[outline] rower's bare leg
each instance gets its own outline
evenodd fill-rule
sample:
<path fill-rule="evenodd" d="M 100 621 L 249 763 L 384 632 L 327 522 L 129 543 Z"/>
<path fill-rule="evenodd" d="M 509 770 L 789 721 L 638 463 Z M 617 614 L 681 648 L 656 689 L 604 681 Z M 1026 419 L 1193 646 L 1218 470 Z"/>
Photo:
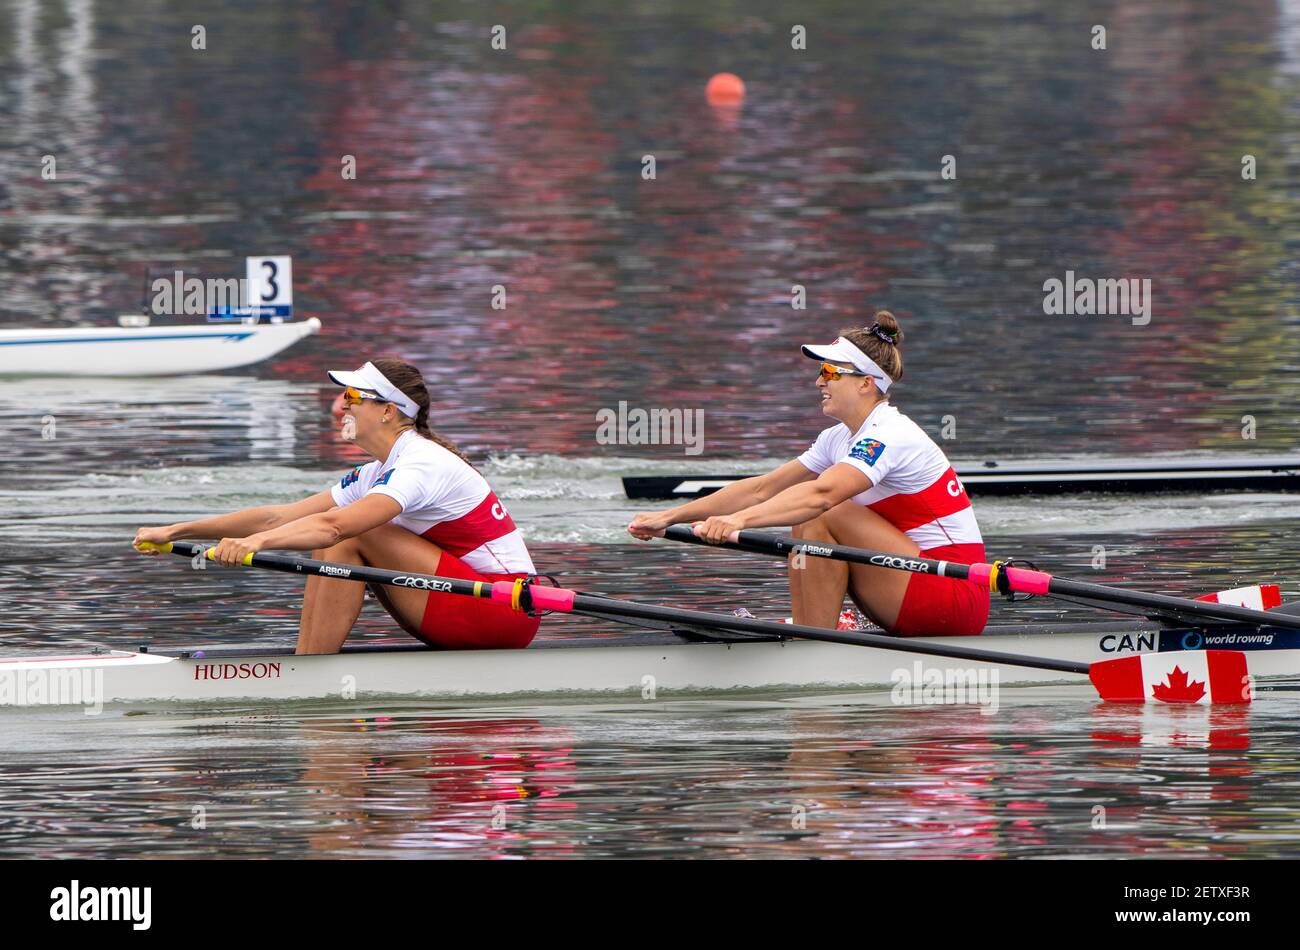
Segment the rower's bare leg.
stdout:
<path fill-rule="evenodd" d="M 360 613 L 364 596 L 364 585 L 343 579 L 309 576 L 306 583 L 299 635 L 296 648 L 296 654 L 332 654 L 338 652 Z M 339 562 L 358 563 L 354 547 L 346 541 L 330 548 L 312 552 L 313 558 Z"/>
<path fill-rule="evenodd" d="M 794 622 L 799 624 L 835 628 L 846 591 L 865 614 L 881 626 L 890 627 L 897 619 L 910 575 L 899 571 L 815 557 L 802 557 L 802 568 L 795 569 L 793 555 L 789 569 Z M 847 500 L 825 514 L 795 528 L 794 535 L 812 541 L 823 541 L 884 551 L 914 557 L 920 550 L 909 538 L 877 513 Z"/>
<path fill-rule="evenodd" d="M 311 576 L 307 582 L 296 653 L 337 653 L 353 627 L 363 605 L 365 585 L 349 580 Z M 388 524 L 312 554 L 317 559 L 419 573 L 435 573 L 441 556 L 441 549 L 405 529 Z M 425 591 L 403 588 L 385 587 L 379 600 L 404 630 L 411 632 L 418 629 L 422 621 L 428 595 Z"/>
<path fill-rule="evenodd" d="M 847 591 L 849 576 L 848 563 L 840 561 L 794 554 L 788 558 L 788 568 L 793 620 L 796 624 L 834 629 Z M 811 542 L 833 542 L 826 519 L 822 516 L 792 528 L 793 537 Z"/>

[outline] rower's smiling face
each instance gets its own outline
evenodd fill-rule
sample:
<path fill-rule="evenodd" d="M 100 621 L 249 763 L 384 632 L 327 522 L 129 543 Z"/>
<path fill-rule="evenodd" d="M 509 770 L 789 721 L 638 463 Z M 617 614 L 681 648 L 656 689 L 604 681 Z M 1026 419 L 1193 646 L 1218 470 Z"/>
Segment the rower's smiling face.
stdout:
<path fill-rule="evenodd" d="M 847 375 L 855 369 L 848 363 L 828 363 L 847 371 L 836 379 L 830 379 L 824 370 L 820 372 L 816 382 L 819 393 L 822 411 L 826 415 L 842 421 L 855 413 L 864 397 L 861 391 L 864 377 L 860 375 Z"/>
<path fill-rule="evenodd" d="M 379 430 L 384 412 L 389 403 L 372 398 L 378 394 L 349 389 L 342 396 L 342 424 L 341 435 L 344 440 L 356 441 L 359 436 Z"/>

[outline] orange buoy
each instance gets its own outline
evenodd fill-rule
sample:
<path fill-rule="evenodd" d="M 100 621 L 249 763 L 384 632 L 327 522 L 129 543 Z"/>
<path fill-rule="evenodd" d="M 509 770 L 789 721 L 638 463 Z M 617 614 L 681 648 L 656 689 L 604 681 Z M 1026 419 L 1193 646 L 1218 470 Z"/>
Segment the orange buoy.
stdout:
<path fill-rule="evenodd" d="M 706 96 L 709 103 L 716 106 L 733 106 L 738 105 L 743 101 L 745 94 L 745 87 L 743 81 L 734 74 L 725 72 L 714 75 L 709 81 L 706 88 Z"/>

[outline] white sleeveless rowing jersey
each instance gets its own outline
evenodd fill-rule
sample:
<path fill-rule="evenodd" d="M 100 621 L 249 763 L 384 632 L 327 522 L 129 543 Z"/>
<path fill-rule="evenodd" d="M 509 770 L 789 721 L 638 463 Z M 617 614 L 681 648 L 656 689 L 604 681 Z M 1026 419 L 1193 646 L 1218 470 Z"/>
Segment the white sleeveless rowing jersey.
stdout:
<path fill-rule="evenodd" d="M 837 462 L 852 465 L 872 480 L 872 487 L 851 499 L 879 514 L 904 533 L 923 550 L 959 544 L 983 544 L 969 498 L 944 453 L 917 424 L 886 401 L 876 407 L 857 432 L 851 432 L 843 423 L 824 430 L 798 460 L 818 476 Z"/>
<path fill-rule="evenodd" d="M 336 505 L 343 507 L 371 493 L 385 494 L 398 502 L 403 509 L 391 522 L 433 542 L 481 574 L 534 573 L 534 566 L 520 532 L 484 478 L 474 468 L 445 448 L 408 430 L 397 439 L 387 459 L 358 466 L 330 489 Z"/>

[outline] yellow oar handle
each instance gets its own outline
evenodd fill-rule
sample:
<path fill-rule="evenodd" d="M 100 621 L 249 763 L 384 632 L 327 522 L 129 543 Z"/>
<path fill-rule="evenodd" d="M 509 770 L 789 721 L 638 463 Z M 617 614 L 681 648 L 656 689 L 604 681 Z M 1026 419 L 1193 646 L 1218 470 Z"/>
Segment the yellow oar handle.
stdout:
<path fill-rule="evenodd" d="M 137 550 L 146 551 L 156 551 L 162 553 L 173 553 L 173 543 L 156 544 L 152 542 L 141 542 L 135 545 Z M 249 553 L 242 559 L 241 564 L 244 566 L 253 566 L 254 553 Z M 214 560 L 214 548 L 209 548 L 204 551 L 204 555 L 207 560 Z"/>

